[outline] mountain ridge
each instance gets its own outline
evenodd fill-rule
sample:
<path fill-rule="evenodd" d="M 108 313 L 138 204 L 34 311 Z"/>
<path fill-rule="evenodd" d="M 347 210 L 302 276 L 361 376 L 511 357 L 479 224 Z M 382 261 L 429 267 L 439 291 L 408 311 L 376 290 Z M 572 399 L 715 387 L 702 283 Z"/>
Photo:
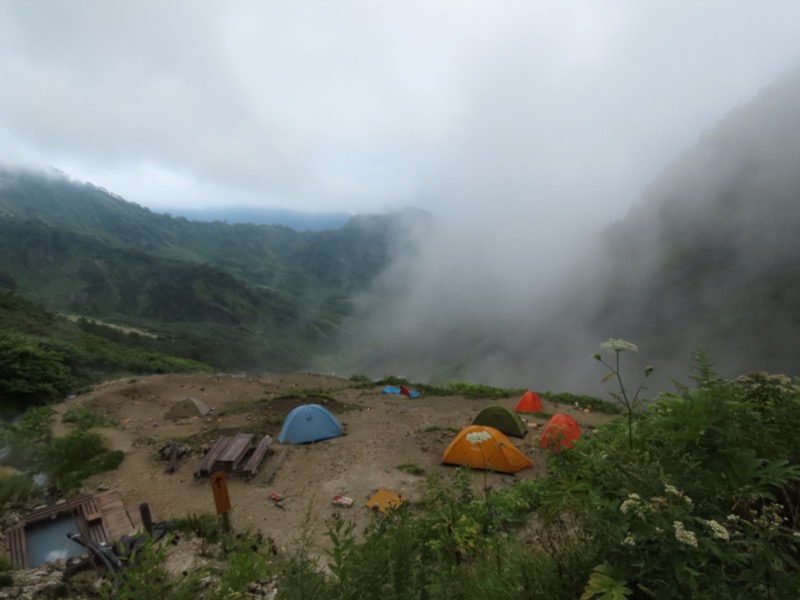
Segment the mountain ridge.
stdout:
<path fill-rule="evenodd" d="M 195 222 L 154 213 L 95 186 L 71 180 L 62 174 L 0 169 L 0 285 L 34 299 L 51 310 L 158 329 L 170 335 L 197 334 L 196 328 L 226 348 L 231 359 L 224 359 L 221 348 L 210 362 L 229 369 L 303 368 L 346 321 L 351 310 L 349 295 L 364 288 L 385 263 L 391 236 L 387 233 L 402 217 L 361 214 L 334 231 L 298 232 L 284 226 Z"/>

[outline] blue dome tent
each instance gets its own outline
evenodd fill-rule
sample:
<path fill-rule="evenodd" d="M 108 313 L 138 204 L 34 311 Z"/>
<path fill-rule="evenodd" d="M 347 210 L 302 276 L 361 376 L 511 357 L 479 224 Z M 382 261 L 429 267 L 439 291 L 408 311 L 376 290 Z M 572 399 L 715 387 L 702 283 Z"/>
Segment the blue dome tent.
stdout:
<path fill-rule="evenodd" d="M 279 443 L 304 444 L 341 436 L 344 429 L 331 412 L 318 404 L 307 404 L 296 407 L 288 414 L 285 420 L 279 436 Z"/>

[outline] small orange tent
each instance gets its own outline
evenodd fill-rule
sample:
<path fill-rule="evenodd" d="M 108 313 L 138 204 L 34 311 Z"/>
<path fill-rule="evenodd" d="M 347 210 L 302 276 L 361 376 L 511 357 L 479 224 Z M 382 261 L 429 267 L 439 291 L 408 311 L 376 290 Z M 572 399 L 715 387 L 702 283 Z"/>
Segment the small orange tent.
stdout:
<path fill-rule="evenodd" d="M 541 435 L 540 444 L 542 448 L 551 450 L 557 452 L 565 448 L 571 448 L 576 440 L 581 436 L 581 430 L 574 418 L 566 414 L 559 413 L 552 416 L 545 427 Z"/>
<path fill-rule="evenodd" d="M 530 391 L 526 391 L 523 395 L 514 410 L 517 412 L 534 413 L 543 411 L 543 406 L 541 398 L 536 392 Z"/>
<path fill-rule="evenodd" d="M 522 469 L 533 466 L 531 460 L 516 448 L 505 435 L 496 429 L 486 426 L 472 425 L 464 428 L 459 432 L 444 452 L 442 462 L 446 464 L 463 465 L 478 469 L 492 470 L 504 473 L 514 473 Z M 469 434 L 482 434 L 475 436 Z"/>

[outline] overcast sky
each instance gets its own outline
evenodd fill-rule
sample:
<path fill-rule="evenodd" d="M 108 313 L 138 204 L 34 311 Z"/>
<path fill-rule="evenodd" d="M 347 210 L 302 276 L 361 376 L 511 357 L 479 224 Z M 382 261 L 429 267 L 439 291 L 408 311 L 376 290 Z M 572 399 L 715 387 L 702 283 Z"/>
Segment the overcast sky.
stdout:
<path fill-rule="evenodd" d="M 293 0 L 289 1 L 131 0 L 3 0 L 0 4 L 0 163 L 50 165 L 153 209 L 243 204 L 325 211 L 373 212 L 407 205 L 475 216 L 490 210 L 523 211 L 542 220 L 555 213 L 591 221 L 618 219 L 659 171 L 708 128 L 800 60 L 800 3 L 795 0 L 483 0 Z"/>

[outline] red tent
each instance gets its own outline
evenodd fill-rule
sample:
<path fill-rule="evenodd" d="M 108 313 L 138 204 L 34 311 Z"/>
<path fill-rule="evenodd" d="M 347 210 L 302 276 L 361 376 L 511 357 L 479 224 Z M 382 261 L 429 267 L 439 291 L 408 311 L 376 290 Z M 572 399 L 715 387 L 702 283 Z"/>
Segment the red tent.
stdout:
<path fill-rule="evenodd" d="M 545 427 L 541 435 L 540 442 L 540 447 L 557 452 L 565 448 L 571 448 L 576 440 L 581 436 L 581 430 L 578 424 L 572 416 L 561 413 L 552 416 Z"/>
<path fill-rule="evenodd" d="M 543 406 L 542 401 L 539 395 L 532 391 L 526 391 L 520 400 L 514 410 L 517 412 L 534 413 L 543 411 Z"/>

